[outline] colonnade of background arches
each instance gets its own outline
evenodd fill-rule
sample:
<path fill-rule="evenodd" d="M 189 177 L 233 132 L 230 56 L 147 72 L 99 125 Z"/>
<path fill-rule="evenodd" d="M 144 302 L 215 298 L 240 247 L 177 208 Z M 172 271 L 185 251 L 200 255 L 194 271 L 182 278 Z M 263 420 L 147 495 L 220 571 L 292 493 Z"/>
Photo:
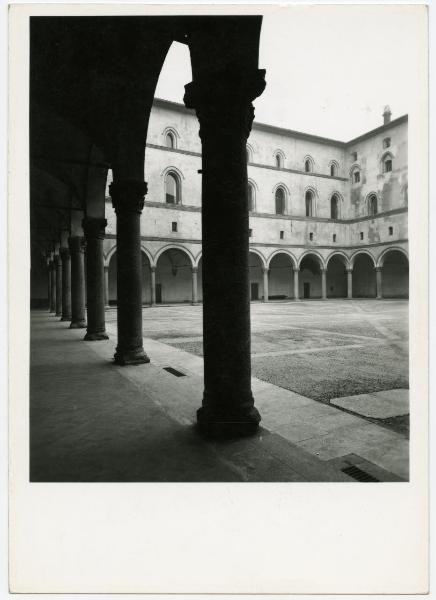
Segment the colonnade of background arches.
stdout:
<path fill-rule="evenodd" d="M 339 251 L 333 252 L 326 258 L 314 250 L 308 250 L 298 258 L 288 251 L 278 250 L 267 258 L 257 249 L 251 248 L 249 257 L 251 300 L 270 300 L 333 298 L 408 298 L 409 288 L 409 265 L 407 253 L 400 247 L 386 249 L 376 259 L 368 250 L 361 250 L 349 255 Z M 202 302 L 202 260 L 200 254 L 195 257 L 187 248 L 172 246 L 161 249 L 154 257 L 147 248 L 142 248 L 142 294 L 143 304 L 158 304 Z M 117 255 L 114 247 L 106 256 L 107 280 L 106 300 L 109 305 L 116 305 L 117 299 L 116 277 L 117 269 Z"/>

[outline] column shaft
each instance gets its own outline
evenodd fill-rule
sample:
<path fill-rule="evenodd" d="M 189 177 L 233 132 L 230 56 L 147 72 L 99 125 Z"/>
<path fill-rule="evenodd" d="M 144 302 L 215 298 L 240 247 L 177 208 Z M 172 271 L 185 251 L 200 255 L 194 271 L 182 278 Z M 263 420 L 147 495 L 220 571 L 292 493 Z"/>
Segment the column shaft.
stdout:
<path fill-rule="evenodd" d="M 293 271 L 294 286 L 293 284 L 294 291 L 294 300 L 299 300 L 299 269 L 294 268 Z"/>
<path fill-rule="evenodd" d="M 87 318 L 87 332 L 84 339 L 90 341 L 95 341 L 109 339 L 105 329 L 105 299 L 104 270 L 103 242 L 104 238 L 104 229 L 107 223 L 105 218 L 94 218 L 86 217 L 83 221 L 82 225 L 85 233 L 86 247 Z"/>
<path fill-rule="evenodd" d="M 322 298 L 323 300 L 327 299 L 327 273 L 326 269 L 321 269 L 321 273 L 322 293 Z"/>
<path fill-rule="evenodd" d="M 263 270 L 263 300 L 264 302 L 268 302 L 269 298 L 269 288 L 268 283 L 269 285 L 268 277 L 269 269 L 265 267 L 261 270 Z"/>
<path fill-rule="evenodd" d="M 377 266 L 376 271 L 376 295 L 377 299 L 381 299 L 383 298 L 382 289 L 382 268 Z"/>
<path fill-rule="evenodd" d="M 55 255 L 54 259 L 56 271 L 56 316 L 62 316 L 62 261 L 60 255 Z"/>
<path fill-rule="evenodd" d="M 227 75 L 209 78 L 186 85 L 185 103 L 188 107 L 195 108 L 200 122 L 200 135 L 202 142 L 202 224 L 203 300 L 204 393 L 202 406 L 197 413 L 199 428 L 210 436 L 237 436 L 255 433 L 261 417 L 255 407 L 251 387 L 250 322 L 248 209 L 246 144 L 254 113 L 250 102 L 264 90 L 263 72 L 256 71 L 247 78 L 247 74 L 238 72 L 226 80 Z"/>
<path fill-rule="evenodd" d="M 198 270 L 197 267 L 193 267 L 192 270 L 192 304 L 195 305 L 198 303 L 198 297 L 197 278 L 197 274 Z"/>
<path fill-rule="evenodd" d="M 68 248 L 61 248 L 62 268 L 62 314 L 61 321 L 71 321 L 72 316 L 71 313 L 71 260 L 70 253 Z"/>
<path fill-rule="evenodd" d="M 105 308 L 109 308 L 110 304 L 109 303 L 109 268 L 108 266 L 104 266 L 104 296 Z"/>
<path fill-rule="evenodd" d="M 352 269 L 347 269 L 347 297 L 348 299 L 352 299 L 352 276 L 353 272 Z"/>
<path fill-rule="evenodd" d="M 86 328 L 85 311 L 85 286 L 84 263 L 84 238 L 80 236 L 74 236 L 69 238 L 69 243 L 71 259 L 71 306 L 72 320 L 69 328 Z"/>
<path fill-rule="evenodd" d="M 154 266 L 150 267 L 150 272 L 151 292 L 151 306 L 154 306 L 156 303 L 156 268 L 157 267 Z"/>
<path fill-rule="evenodd" d="M 119 180 L 113 182 L 110 187 L 110 192 L 117 217 L 117 317 L 118 341 L 115 356 L 115 362 L 120 365 L 148 363 L 149 359 L 143 349 L 142 324 L 142 266 L 140 228 L 140 219 L 147 187 L 145 182 L 137 180 Z"/>
<path fill-rule="evenodd" d="M 51 284 L 50 308 L 50 312 L 56 313 L 56 270 L 55 265 L 53 260 L 50 261 Z"/>

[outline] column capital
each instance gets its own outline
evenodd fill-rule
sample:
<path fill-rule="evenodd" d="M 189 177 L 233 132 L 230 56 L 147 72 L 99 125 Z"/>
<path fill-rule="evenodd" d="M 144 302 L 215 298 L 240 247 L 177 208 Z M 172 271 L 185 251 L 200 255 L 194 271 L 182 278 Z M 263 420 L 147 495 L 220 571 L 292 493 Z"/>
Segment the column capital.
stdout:
<path fill-rule="evenodd" d="M 375 266 L 375 271 L 378 272 L 382 272 L 382 268 L 381 266 L 377 266 L 376 268 Z"/>
<path fill-rule="evenodd" d="M 62 259 L 62 261 L 69 260 L 70 258 L 70 249 L 65 247 L 61 247 L 60 250 L 60 255 Z"/>
<path fill-rule="evenodd" d="M 85 247 L 85 238 L 82 236 L 73 236 L 68 239 L 69 248 L 71 253 L 75 252 L 79 252 L 84 253 Z"/>
<path fill-rule="evenodd" d="M 156 267 L 155 265 L 151 265 L 150 267 L 150 271 L 154 273 L 156 272 Z"/>
<path fill-rule="evenodd" d="M 320 270 L 321 274 L 326 273 L 327 271 L 327 269 L 322 267 L 320 267 Z"/>
<path fill-rule="evenodd" d="M 82 221 L 82 227 L 84 231 L 86 239 L 87 238 L 104 239 L 105 232 L 105 228 L 107 224 L 107 220 L 105 218 L 89 217 L 85 217 Z"/>
<path fill-rule="evenodd" d="M 352 273 L 353 271 L 353 267 L 347 267 L 346 270 L 347 273 Z"/>
<path fill-rule="evenodd" d="M 224 69 L 220 71 L 215 70 L 201 76 L 185 86 L 184 102 L 187 108 L 195 109 L 200 123 L 200 138 L 207 131 L 219 132 L 224 135 L 234 135 L 242 131 L 248 139 L 254 117 L 254 109 L 251 102 L 262 93 L 265 87 L 265 69 Z"/>
<path fill-rule="evenodd" d="M 144 198 L 147 193 L 147 183 L 140 180 L 126 179 L 112 182 L 109 187 L 109 192 L 112 199 L 112 203 L 116 213 L 132 212 L 141 214 L 144 206 Z"/>
<path fill-rule="evenodd" d="M 55 254 L 53 259 L 55 268 L 59 268 L 60 267 L 62 263 L 61 256 L 57 254 Z"/>
<path fill-rule="evenodd" d="M 264 274 L 269 272 L 269 267 L 262 267 L 262 271 Z"/>
<path fill-rule="evenodd" d="M 191 272 L 194 273 L 198 273 L 198 267 L 194 266 L 192 267 L 191 268 Z"/>
<path fill-rule="evenodd" d="M 300 268 L 296 266 L 293 266 L 292 269 L 294 272 L 299 272 L 300 270 Z"/>

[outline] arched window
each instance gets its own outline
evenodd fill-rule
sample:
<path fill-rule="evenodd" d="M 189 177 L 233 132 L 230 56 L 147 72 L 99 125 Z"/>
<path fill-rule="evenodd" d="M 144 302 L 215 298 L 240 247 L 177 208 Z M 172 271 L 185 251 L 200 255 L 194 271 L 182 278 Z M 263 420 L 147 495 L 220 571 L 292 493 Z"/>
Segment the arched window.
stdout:
<path fill-rule="evenodd" d="M 175 140 L 175 136 L 173 132 L 169 131 L 166 134 L 165 141 L 166 143 L 166 147 L 174 149 L 176 147 Z"/>
<path fill-rule="evenodd" d="M 169 172 L 166 176 L 165 181 L 165 199 L 166 203 L 173 204 L 180 204 L 180 181 L 177 175 L 173 172 Z"/>
<path fill-rule="evenodd" d="M 277 189 L 275 193 L 275 208 L 276 214 L 282 214 L 282 216 L 285 212 L 285 193 L 282 187 L 277 188 Z"/>
<path fill-rule="evenodd" d="M 352 184 L 355 184 L 360 183 L 361 178 L 360 173 L 360 168 L 357 166 L 356 166 L 352 169 L 351 174 L 351 180 Z"/>
<path fill-rule="evenodd" d="M 247 189 L 248 203 L 248 208 L 249 212 L 253 212 L 255 208 L 254 201 L 254 190 L 253 186 L 249 181 Z"/>
<path fill-rule="evenodd" d="M 305 160 L 304 167 L 305 172 L 307 172 L 308 173 L 313 171 L 313 166 L 312 162 L 310 158 L 306 158 Z"/>
<path fill-rule="evenodd" d="M 337 175 L 337 165 L 334 163 L 333 162 L 330 166 L 330 176 L 332 176 L 333 177 Z"/>
<path fill-rule="evenodd" d="M 278 168 L 282 168 L 283 166 L 283 161 L 282 157 L 280 153 L 276 153 L 275 157 L 276 167 Z"/>
<path fill-rule="evenodd" d="M 391 172 L 392 170 L 392 157 L 389 155 L 384 159 L 383 164 L 383 172 Z"/>
<path fill-rule="evenodd" d="M 247 163 L 251 162 L 252 158 L 251 150 L 247 145 L 246 148 L 246 157 Z"/>
<path fill-rule="evenodd" d="M 336 193 L 331 198 L 331 219 L 338 219 L 339 217 L 339 199 Z"/>
<path fill-rule="evenodd" d="M 391 139 L 392 138 L 388 137 L 383 140 L 383 148 L 387 148 L 390 147 L 391 143 Z"/>
<path fill-rule="evenodd" d="M 377 201 L 377 197 L 374 193 L 369 196 L 368 203 L 368 211 L 369 215 L 376 215 L 378 211 Z"/>
<path fill-rule="evenodd" d="M 306 216 L 310 218 L 313 214 L 313 193 L 309 190 L 308 190 L 305 195 L 305 204 Z"/>

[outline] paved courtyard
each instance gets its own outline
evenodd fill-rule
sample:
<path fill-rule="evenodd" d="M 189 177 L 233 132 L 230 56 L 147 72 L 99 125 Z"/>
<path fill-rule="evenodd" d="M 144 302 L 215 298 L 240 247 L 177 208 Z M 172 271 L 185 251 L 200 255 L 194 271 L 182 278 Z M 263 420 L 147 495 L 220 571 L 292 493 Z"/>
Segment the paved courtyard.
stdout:
<path fill-rule="evenodd" d="M 321 402 L 332 403 L 344 409 L 367 417 L 384 421 L 386 425 L 402 432 L 408 432 L 408 300 L 329 300 L 316 301 L 252 303 L 252 374 L 257 378 Z M 202 357 L 202 306 L 173 305 L 143 309 L 143 335 Z M 108 322 L 116 320 L 116 310 L 110 310 L 107 316 Z M 389 398 L 378 393 L 390 390 L 399 390 Z"/>

